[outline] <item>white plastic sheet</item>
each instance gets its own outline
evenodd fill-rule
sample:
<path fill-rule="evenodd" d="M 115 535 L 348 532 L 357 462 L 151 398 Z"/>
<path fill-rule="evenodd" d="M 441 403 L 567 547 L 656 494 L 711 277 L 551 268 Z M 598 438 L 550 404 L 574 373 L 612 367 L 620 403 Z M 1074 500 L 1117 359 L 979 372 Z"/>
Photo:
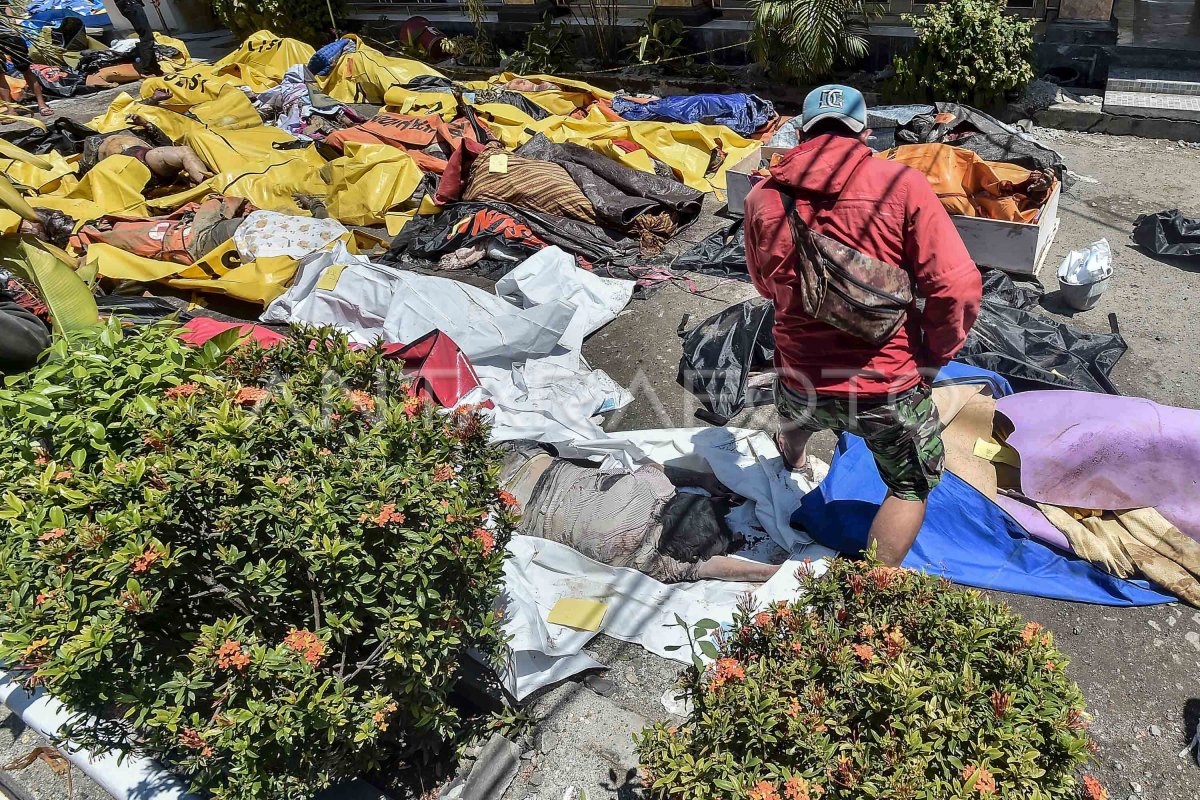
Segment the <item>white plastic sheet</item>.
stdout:
<path fill-rule="evenodd" d="M 117 798 L 137 798 L 141 800 L 198 800 L 197 796 L 188 792 L 185 784 L 154 761 L 140 757 L 119 757 L 117 753 L 96 754 L 68 745 L 60 750 L 71 762 L 107 792 Z M 45 737 L 53 738 L 72 715 L 64 705 L 41 689 L 31 695 L 20 686 L 9 672 L 0 670 L 0 701 L 9 707 L 25 724 Z"/>
<path fill-rule="evenodd" d="M 546 248 L 511 271 L 497 285 L 498 296 L 458 281 L 413 273 L 354 256 L 341 244 L 302 260 L 294 286 L 265 309 L 263 321 L 334 325 L 360 344 L 380 340 L 408 343 L 436 328 L 450 337 L 473 363 L 483 388 L 463 399 L 465 403 L 491 399 L 494 406 L 493 435 L 497 440 L 528 439 L 554 443 L 596 439 L 605 435 L 593 417 L 627 404 L 632 398 L 604 372 L 590 369 L 580 352 L 584 337 L 615 318 L 630 300 L 634 283 L 599 277 L 575 266 L 573 257 L 556 247 Z"/>

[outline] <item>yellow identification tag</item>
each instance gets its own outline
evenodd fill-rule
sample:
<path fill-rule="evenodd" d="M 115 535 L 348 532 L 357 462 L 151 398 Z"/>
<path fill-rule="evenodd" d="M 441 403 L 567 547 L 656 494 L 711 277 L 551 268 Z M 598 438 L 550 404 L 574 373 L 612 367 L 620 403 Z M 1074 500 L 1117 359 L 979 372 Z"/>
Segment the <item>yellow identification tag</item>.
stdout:
<path fill-rule="evenodd" d="M 507 174 L 509 170 L 508 157 L 508 153 L 493 154 L 489 158 L 489 172 L 495 174 Z"/>
<path fill-rule="evenodd" d="M 334 291 L 342 273 L 346 269 L 347 264 L 334 264 L 324 270 L 316 285 L 316 289 L 327 291 Z"/>
<path fill-rule="evenodd" d="M 1019 454 L 1012 447 L 983 439 L 977 439 L 973 452 L 975 456 L 996 463 L 1001 463 L 1016 467 L 1020 466 Z"/>
<path fill-rule="evenodd" d="M 551 623 L 581 630 L 590 631 L 599 631 L 607 610 L 607 604 L 596 601 L 578 598 L 561 598 L 555 605 L 548 616 L 547 621 Z"/>

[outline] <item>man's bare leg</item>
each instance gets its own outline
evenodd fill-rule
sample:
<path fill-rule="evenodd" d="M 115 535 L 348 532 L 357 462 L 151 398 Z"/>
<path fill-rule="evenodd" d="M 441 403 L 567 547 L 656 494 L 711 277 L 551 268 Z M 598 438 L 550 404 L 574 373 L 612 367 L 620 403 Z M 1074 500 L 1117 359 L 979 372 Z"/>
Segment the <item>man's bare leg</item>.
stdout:
<path fill-rule="evenodd" d="M 803 469 L 807 460 L 807 455 L 806 451 L 807 445 L 813 434 L 811 431 L 801 429 L 786 419 L 782 422 L 777 443 L 780 447 L 782 455 L 786 463 L 794 465 L 798 469 Z"/>
<path fill-rule="evenodd" d="M 53 111 L 48 105 L 45 100 L 42 87 L 40 81 L 31 69 L 24 71 L 23 75 L 34 96 L 38 110 L 44 116 L 49 116 L 53 115 Z"/>
<path fill-rule="evenodd" d="M 877 513 L 869 532 L 868 545 L 876 544 L 876 557 L 885 564 L 894 567 L 900 566 L 913 544 L 925 517 L 927 501 L 912 501 L 899 498 L 889 493 Z"/>
<path fill-rule="evenodd" d="M 697 574 L 697 578 L 731 581 L 739 581 L 753 583 L 764 583 L 774 576 L 779 569 L 779 565 L 773 565 L 725 556 L 714 556 L 701 563 Z"/>

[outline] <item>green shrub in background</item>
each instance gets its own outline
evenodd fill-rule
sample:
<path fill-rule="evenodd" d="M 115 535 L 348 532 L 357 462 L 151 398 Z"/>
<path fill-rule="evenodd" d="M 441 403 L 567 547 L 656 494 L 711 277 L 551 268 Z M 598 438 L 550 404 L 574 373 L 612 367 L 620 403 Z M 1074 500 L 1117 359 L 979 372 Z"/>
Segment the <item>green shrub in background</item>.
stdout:
<path fill-rule="evenodd" d="M 238 37 L 243 38 L 259 30 L 269 30 L 281 36 L 302 40 L 316 47 L 326 44 L 334 38 L 331 12 L 339 24 L 344 18 L 345 9 L 343 0 L 213 0 L 214 12 L 220 22 Z"/>
<path fill-rule="evenodd" d="M 838 67 L 852 64 L 867 55 L 867 18 L 864 0 L 752 0 L 755 24 L 752 35 L 752 48 L 758 61 L 774 76 L 804 81 L 818 80 L 829 75 Z"/>
<path fill-rule="evenodd" d="M 70 347 L 60 341 L 37 371 L 6 379 L 0 397 L 0 656 L 29 685 L 43 685 L 77 713 L 68 731 L 90 747 L 129 746 L 172 765 L 217 799 L 307 798 L 332 782 L 456 736 L 460 723 L 448 698 L 466 647 L 498 659 L 504 644 L 493 606 L 514 516 L 510 497 L 499 490 L 487 427 L 474 412 L 441 414 L 408 393 L 399 362 L 387 360 L 377 347 L 351 352 L 344 337 L 323 330 L 266 351 L 223 339 L 195 349 L 180 342 L 168 324 L 125 333 L 115 321 Z"/>
<path fill-rule="evenodd" d="M 1031 800 L 1077 800 L 1077 769 L 1088 760 L 1091 745 L 1080 691 L 1064 672 L 1067 660 L 1037 623 L 1025 623 L 1005 606 L 987 600 L 977 592 L 953 589 L 947 581 L 910 571 L 838 559 L 822 577 L 803 576 L 802 601 L 757 612 L 743 608 L 715 650 L 708 641 L 700 643 L 715 660 L 706 670 L 689 670 L 682 684 L 694 707 L 685 724 L 675 727 L 660 723 L 642 733 L 637 746 L 651 797 L 675 800 L 912 800 L 962 800 L 992 797 Z"/>
<path fill-rule="evenodd" d="M 905 16 L 916 32 L 917 44 L 906 53 L 897 56 L 894 62 L 895 75 L 888 89 L 900 98 L 909 100 L 962 102 L 986 108 L 1003 101 L 1007 95 L 1024 89 L 1033 78 L 1033 22 L 1005 13 L 1005 0 L 945 0 L 927 6 L 924 15 Z"/>

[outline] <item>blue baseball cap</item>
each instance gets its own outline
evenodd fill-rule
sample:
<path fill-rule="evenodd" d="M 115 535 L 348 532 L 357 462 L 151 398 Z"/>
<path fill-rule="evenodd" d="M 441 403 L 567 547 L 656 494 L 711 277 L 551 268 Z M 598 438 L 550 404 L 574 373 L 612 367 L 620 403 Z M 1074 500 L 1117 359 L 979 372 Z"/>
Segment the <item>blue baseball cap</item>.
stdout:
<path fill-rule="evenodd" d="M 802 117 L 802 130 L 807 131 L 823 119 L 837 119 L 853 132 L 860 133 L 867 127 L 867 109 L 865 100 L 861 92 L 851 87 L 843 85 L 832 84 L 819 87 L 808 94 L 804 102 Z"/>

